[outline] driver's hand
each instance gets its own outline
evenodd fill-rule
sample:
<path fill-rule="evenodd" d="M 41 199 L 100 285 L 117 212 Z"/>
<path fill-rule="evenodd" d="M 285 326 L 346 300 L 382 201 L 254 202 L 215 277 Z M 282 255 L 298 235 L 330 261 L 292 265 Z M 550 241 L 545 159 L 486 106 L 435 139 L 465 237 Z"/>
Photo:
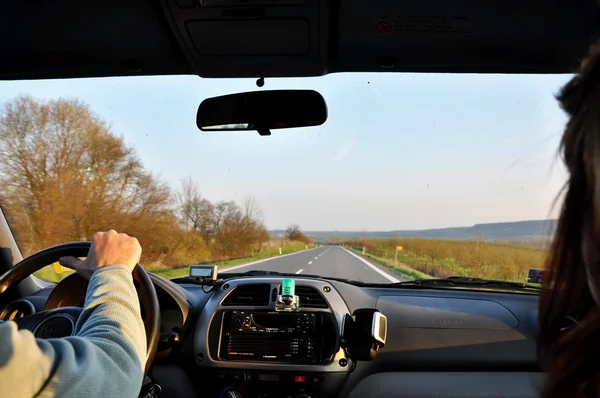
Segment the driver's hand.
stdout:
<path fill-rule="evenodd" d="M 99 232 L 94 235 L 92 239 L 92 245 L 85 260 L 80 260 L 74 257 L 63 257 L 58 261 L 61 265 L 75 270 L 81 276 L 89 280 L 94 272 L 98 269 L 106 266 L 119 264 L 124 265 L 132 272 L 141 257 L 142 249 L 137 239 L 129 236 L 123 233 L 117 233 L 114 229 L 107 232 Z"/>

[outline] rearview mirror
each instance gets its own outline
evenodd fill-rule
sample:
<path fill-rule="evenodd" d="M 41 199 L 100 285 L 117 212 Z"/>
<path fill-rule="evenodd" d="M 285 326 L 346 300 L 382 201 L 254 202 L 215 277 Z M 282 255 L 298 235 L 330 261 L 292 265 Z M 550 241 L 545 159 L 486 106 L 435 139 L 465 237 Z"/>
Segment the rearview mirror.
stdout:
<path fill-rule="evenodd" d="M 206 99 L 200 104 L 197 115 L 197 125 L 200 130 L 207 131 L 256 130 L 261 135 L 271 135 L 270 130 L 275 129 L 305 127 L 322 125 L 327 119 L 327 108 L 324 98 L 318 92 L 311 90 L 273 90 L 239 93 Z"/>

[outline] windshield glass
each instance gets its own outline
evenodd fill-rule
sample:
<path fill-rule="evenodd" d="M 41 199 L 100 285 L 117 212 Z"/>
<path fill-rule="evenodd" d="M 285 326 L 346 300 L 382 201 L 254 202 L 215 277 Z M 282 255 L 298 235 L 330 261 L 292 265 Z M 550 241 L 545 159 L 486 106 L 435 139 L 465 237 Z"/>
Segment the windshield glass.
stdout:
<path fill-rule="evenodd" d="M 186 276 L 191 264 L 217 264 L 221 273 L 266 270 L 298 274 L 314 274 L 377 283 L 458 275 L 533 283 L 540 283 L 547 244 L 553 233 L 558 204 L 553 202 L 567 176 L 556 152 L 566 119 L 553 96 L 571 76 L 563 75 L 380 74 L 356 73 L 297 79 L 267 79 L 264 89 L 257 88 L 255 79 L 203 79 L 193 76 L 143 77 L 0 82 L 0 203 L 24 256 L 58 243 L 90 239 L 97 230 L 115 229 L 137 237 L 143 246 L 142 266 L 168 278 Z M 201 133 L 195 125 L 197 106 L 205 98 L 238 92 L 295 88 L 317 90 L 326 100 L 330 116 L 323 126 L 273 131 L 272 136 L 261 136 L 255 131 Z M 57 267 L 49 267 L 37 273 L 39 277 L 55 282 L 66 275 Z"/>

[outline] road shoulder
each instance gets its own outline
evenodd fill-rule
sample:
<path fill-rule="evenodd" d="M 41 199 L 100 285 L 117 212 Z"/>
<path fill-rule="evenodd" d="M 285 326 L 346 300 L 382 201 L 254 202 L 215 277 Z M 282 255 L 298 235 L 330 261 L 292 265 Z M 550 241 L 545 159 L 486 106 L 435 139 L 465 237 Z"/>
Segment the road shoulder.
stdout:
<path fill-rule="evenodd" d="M 399 274 L 394 272 L 388 267 L 379 264 L 365 257 L 353 252 L 345 247 L 340 247 L 345 251 L 352 256 L 356 258 L 368 266 L 373 270 L 385 278 L 391 283 L 395 283 L 408 280 L 408 279 L 403 277 Z"/>

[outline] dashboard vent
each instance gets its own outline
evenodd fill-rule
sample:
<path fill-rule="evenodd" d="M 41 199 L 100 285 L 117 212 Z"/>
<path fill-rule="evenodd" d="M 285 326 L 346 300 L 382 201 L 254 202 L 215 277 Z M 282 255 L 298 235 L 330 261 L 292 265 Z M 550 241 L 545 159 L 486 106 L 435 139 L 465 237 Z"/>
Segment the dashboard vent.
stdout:
<path fill-rule="evenodd" d="M 322 295 L 318 290 L 312 287 L 308 286 L 296 286 L 296 295 L 298 295 L 300 299 L 300 308 L 328 308 L 327 302 Z"/>
<path fill-rule="evenodd" d="M 247 284 L 236 287 L 225 299 L 222 304 L 224 306 L 269 306 L 270 302 L 271 284 Z"/>

